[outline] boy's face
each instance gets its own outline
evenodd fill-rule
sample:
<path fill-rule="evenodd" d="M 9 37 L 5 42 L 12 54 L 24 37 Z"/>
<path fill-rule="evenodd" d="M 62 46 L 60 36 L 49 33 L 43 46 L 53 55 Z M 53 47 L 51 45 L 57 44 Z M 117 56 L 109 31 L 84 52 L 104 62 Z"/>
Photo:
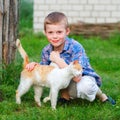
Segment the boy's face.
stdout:
<path fill-rule="evenodd" d="M 69 28 L 65 28 L 65 25 L 63 23 L 59 23 L 57 24 L 48 24 L 46 25 L 46 29 L 45 34 L 49 42 L 53 45 L 54 49 L 57 48 L 61 49 L 62 51 L 65 42 L 65 38 L 69 33 L 70 32 Z"/>

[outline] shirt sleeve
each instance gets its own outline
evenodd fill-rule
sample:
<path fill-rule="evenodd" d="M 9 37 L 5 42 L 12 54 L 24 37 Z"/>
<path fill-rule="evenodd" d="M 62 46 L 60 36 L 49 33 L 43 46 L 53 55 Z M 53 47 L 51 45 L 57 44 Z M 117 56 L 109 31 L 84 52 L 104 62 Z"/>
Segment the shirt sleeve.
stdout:
<path fill-rule="evenodd" d="M 43 49 L 41 55 L 41 59 L 40 64 L 43 65 L 49 65 L 50 63 L 49 56 L 50 56 L 48 52 Z"/>
<path fill-rule="evenodd" d="M 89 60 L 89 59 L 86 54 L 84 48 L 81 46 L 77 46 L 72 50 L 74 50 L 73 55 L 72 59 L 73 57 L 73 61 L 76 60 L 78 60 L 81 65 L 83 68 L 83 75 L 88 75 L 94 77 L 98 86 L 101 86 L 101 78 L 100 77 L 94 70 L 91 66 Z"/>
<path fill-rule="evenodd" d="M 85 68 L 91 65 L 89 63 L 89 58 L 87 57 L 84 49 L 82 45 L 78 45 L 80 46 L 76 45 L 73 49 L 73 57 L 72 55 L 73 60 L 71 61 L 78 60 L 80 64 L 81 64 L 83 68 Z"/>

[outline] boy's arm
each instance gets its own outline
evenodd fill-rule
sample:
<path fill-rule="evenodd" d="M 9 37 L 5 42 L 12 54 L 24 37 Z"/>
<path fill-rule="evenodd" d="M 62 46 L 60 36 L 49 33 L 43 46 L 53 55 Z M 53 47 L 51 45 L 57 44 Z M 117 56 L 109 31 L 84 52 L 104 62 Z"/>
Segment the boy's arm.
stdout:
<path fill-rule="evenodd" d="M 60 56 L 59 52 L 55 51 L 52 51 L 50 55 L 50 60 L 58 65 L 59 68 L 63 68 L 67 66 L 69 65 L 63 60 L 65 59 L 60 58 Z"/>
<path fill-rule="evenodd" d="M 60 58 L 60 56 L 59 52 L 54 51 L 52 52 L 51 52 L 50 56 L 50 60 L 58 65 L 59 68 L 63 68 L 69 65 L 63 60 L 65 59 Z M 79 82 L 81 78 L 81 76 L 77 76 L 79 77 L 75 77 L 72 79 L 76 82 Z"/>

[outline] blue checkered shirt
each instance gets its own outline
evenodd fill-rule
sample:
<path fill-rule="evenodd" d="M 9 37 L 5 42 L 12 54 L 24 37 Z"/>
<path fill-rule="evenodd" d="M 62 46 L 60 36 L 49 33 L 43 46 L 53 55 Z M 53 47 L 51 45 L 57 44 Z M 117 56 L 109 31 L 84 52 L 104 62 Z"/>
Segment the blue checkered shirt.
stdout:
<path fill-rule="evenodd" d="M 89 62 L 89 61 L 88 57 L 87 57 L 84 49 L 82 45 L 78 42 L 73 39 L 66 37 L 65 44 L 63 49 L 61 53 L 60 52 L 60 57 L 64 59 L 67 64 L 71 64 L 69 63 L 75 60 L 78 60 L 81 65 L 83 68 L 83 76 L 86 75 L 94 77 L 98 86 L 101 86 L 101 79 L 100 77 L 94 70 L 91 66 Z M 41 60 L 40 64 L 45 65 L 49 65 L 51 63 L 50 58 L 50 53 L 51 53 L 53 49 L 51 48 L 53 48 L 51 44 L 48 44 L 42 51 Z"/>

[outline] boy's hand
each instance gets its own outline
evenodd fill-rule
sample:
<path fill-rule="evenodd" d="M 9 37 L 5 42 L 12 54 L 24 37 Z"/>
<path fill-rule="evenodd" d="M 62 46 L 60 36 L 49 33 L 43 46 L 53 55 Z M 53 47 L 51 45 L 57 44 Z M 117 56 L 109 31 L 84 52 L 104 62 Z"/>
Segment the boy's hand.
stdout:
<path fill-rule="evenodd" d="M 57 63 L 57 60 L 58 62 L 60 58 L 61 60 L 59 52 L 55 51 L 52 51 L 50 54 L 50 60 L 55 63 Z"/>
<path fill-rule="evenodd" d="M 34 68 L 38 63 L 34 62 L 32 62 L 26 65 L 26 68 L 28 71 L 32 71 Z"/>
<path fill-rule="evenodd" d="M 64 67 L 68 66 L 64 60 L 65 59 L 60 58 L 60 53 L 57 51 L 52 51 L 50 55 L 50 60 L 58 65 L 59 68 L 64 68 Z"/>
<path fill-rule="evenodd" d="M 79 77 L 75 77 L 74 76 L 73 81 L 78 82 L 80 81 L 82 76 L 77 76 Z"/>

